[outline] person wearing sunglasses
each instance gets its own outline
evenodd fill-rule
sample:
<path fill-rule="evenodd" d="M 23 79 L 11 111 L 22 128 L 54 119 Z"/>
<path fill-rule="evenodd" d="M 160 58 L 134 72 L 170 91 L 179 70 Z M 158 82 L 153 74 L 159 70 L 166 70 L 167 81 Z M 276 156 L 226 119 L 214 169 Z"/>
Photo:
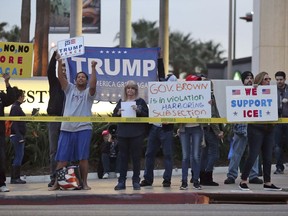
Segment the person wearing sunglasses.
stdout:
<path fill-rule="evenodd" d="M 261 151 L 262 155 L 263 169 L 264 190 L 280 191 L 283 188 L 280 188 L 271 183 L 271 173 L 272 155 L 274 139 L 274 124 L 256 124 L 248 124 L 247 132 L 248 136 L 248 140 L 249 150 L 248 157 L 245 163 L 243 171 L 241 177 L 241 181 L 239 185 L 239 188 L 244 191 L 250 190 L 247 184 L 247 179 L 252 167 Z M 254 82 L 254 86 L 261 85 L 270 85 L 271 78 L 267 72 L 261 72 L 255 77 Z"/>

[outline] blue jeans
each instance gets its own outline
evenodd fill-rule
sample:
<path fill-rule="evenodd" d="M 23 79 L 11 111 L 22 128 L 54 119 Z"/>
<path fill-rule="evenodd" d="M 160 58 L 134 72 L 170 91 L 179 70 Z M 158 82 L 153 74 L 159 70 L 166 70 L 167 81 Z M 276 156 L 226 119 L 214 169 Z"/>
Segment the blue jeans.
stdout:
<path fill-rule="evenodd" d="M 247 180 L 249 173 L 259 154 L 262 150 L 263 173 L 264 184 L 271 181 L 271 169 L 272 157 L 272 153 L 274 142 L 274 132 L 273 130 L 269 131 L 263 129 L 253 125 L 254 124 L 248 124 L 248 136 L 249 154 L 245 164 L 244 167 L 241 177 L 242 180 Z"/>
<path fill-rule="evenodd" d="M 283 171 L 285 167 L 284 168 L 283 153 L 283 143 L 282 141 L 283 135 L 287 135 L 286 136 L 285 144 L 288 145 L 287 139 L 288 133 L 288 124 L 276 124 L 274 130 L 274 139 L 275 143 L 274 148 L 274 153 L 276 160 L 276 169 L 279 169 Z"/>
<path fill-rule="evenodd" d="M 119 152 L 116 158 L 112 158 L 111 159 L 110 154 L 106 153 L 102 153 L 101 156 L 103 167 L 104 173 L 109 173 L 111 170 L 111 161 L 114 160 L 115 164 L 115 172 L 118 173 L 120 172 L 120 157 Z"/>
<path fill-rule="evenodd" d="M 205 139 L 206 147 L 202 148 L 201 151 L 201 171 L 208 172 L 212 172 L 216 161 L 219 159 L 219 149 L 220 139 L 215 134 L 212 130 L 211 128 L 204 128 L 204 135 Z"/>
<path fill-rule="evenodd" d="M 235 179 L 238 177 L 238 168 L 242 157 L 244 153 L 248 142 L 248 138 L 246 136 L 234 134 L 232 144 L 233 151 L 232 155 L 230 159 L 227 176 L 228 177 Z M 259 160 L 258 156 L 251 170 L 249 175 L 249 179 L 253 179 L 257 177 L 258 177 L 258 158 Z"/>
<path fill-rule="evenodd" d="M 154 125 L 152 125 L 151 130 L 150 128 L 149 134 L 146 152 L 145 155 L 145 164 L 144 179 L 152 184 L 154 179 L 154 175 L 153 170 L 154 172 L 155 159 L 156 155 L 160 148 L 161 145 L 164 157 L 164 168 L 165 170 L 163 175 L 163 179 L 167 181 L 171 181 L 172 172 L 173 168 L 173 130 L 164 130 L 160 127 L 158 127 Z"/>
<path fill-rule="evenodd" d="M 200 126 L 195 126 L 197 127 L 185 127 L 185 132 L 180 132 L 180 138 L 182 150 L 182 181 L 187 182 L 188 175 L 189 163 L 190 162 L 191 169 L 193 170 L 193 175 L 192 177 L 194 182 L 198 181 L 200 172 L 200 165 L 201 159 L 200 155 L 201 151 L 201 144 L 203 137 L 203 132 Z"/>
<path fill-rule="evenodd" d="M 5 137 L 6 136 L 2 135 L 0 137 L 0 187 L 7 185 L 5 184 L 6 180 L 6 173 L 5 175 L 6 167 L 6 146 Z"/>
<path fill-rule="evenodd" d="M 48 124 L 48 132 L 49 146 L 49 150 L 50 168 L 50 174 L 51 178 L 54 178 L 56 171 L 57 162 L 55 159 L 56 154 L 58 146 L 58 141 L 60 133 L 61 122 L 51 122 L 49 123 Z"/>
<path fill-rule="evenodd" d="M 140 181 L 140 165 L 142 149 L 143 145 L 144 135 L 139 135 L 141 136 L 133 137 L 118 137 L 118 142 L 120 157 L 121 162 L 120 165 L 120 176 L 118 180 L 118 182 L 125 182 L 126 180 L 127 173 L 128 167 L 128 162 L 130 158 L 132 159 L 133 167 L 133 172 L 132 181 L 135 182 L 139 183 Z"/>
<path fill-rule="evenodd" d="M 13 145 L 14 151 L 14 157 L 12 165 L 15 166 L 20 166 L 22 165 L 22 161 L 24 156 L 24 149 L 25 143 L 22 139 L 22 141 L 20 141 L 19 137 L 15 135 L 15 136 L 10 137 L 10 140 Z"/>

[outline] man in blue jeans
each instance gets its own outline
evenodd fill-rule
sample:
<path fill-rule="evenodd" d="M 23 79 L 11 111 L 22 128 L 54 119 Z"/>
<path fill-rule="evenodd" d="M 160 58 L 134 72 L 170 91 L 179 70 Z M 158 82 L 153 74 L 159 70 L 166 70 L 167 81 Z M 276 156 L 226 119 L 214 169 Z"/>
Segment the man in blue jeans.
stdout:
<path fill-rule="evenodd" d="M 147 186 L 151 186 L 153 184 L 154 176 L 154 169 L 155 159 L 156 155 L 161 145 L 164 157 L 164 166 L 165 170 L 163 176 L 163 184 L 162 182 L 163 187 L 170 187 L 171 183 L 171 179 L 173 167 L 173 134 L 174 124 L 153 124 L 150 129 L 148 138 L 147 147 L 145 155 L 145 163 L 144 180 L 140 184 L 141 187 Z M 176 75 L 168 75 L 165 81 L 177 81 Z"/>
<path fill-rule="evenodd" d="M 233 147 L 232 155 L 230 159 L 228 171 L 227 175 L 227 179 L 224 182 L 224 184 L 234 184 L 235 180 L 238 176 L 238 168 L 242 157 L 244 153 L 247 146 L 248 141 L 247 134 L 247 124 L 235 124 L 233 127 L 234 137 L 233 135 L 233 140 L 231 146 L 232 149 Z M 258 178 L 258 158 L 257 158 L 250 172 L 249 177 L 249 183 L 256 184 L 263 184 L 262 180 Z M 253 74 L 249 71 L 246 71 L 241 74 L 241 79 L 244 86 L 250 86 L 254 83 L 254 78 Z"/>
<path fill-rule="evenodd" d="M 283 158 L 283 144 L 284 144 L 288 145 L 287 139 L 288 131 L 288 124 L 276 124 L 274 130 L 274 140 L 275 144 L 274 149 L 274 153 L 276 161 L 276 170 L 273 174 L 284 174 L 284 170 L 285 168 Z M 278 106 L 278 114 L 279 118 L 287 118 L 288 116 L 288 85 L 286 84 L 285 83 L 286 79 L 286 75 L 284 71 L 280 71 L 276 72 L 275 77 L 277 84 Z M 285 141 L 283 141 L 283 135 L 287 135 Z"/>

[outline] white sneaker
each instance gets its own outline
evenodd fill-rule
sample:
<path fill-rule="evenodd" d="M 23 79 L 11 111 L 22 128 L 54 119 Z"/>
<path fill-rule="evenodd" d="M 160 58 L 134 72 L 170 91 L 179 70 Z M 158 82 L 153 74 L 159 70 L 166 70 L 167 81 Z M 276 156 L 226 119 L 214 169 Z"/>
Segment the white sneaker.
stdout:
<path fill-rule="evenodd" d="M 119 178 L 120 177 L 120 173 L 116 173 L 116 177 Z"/>
<path fill-rule="evenodd" d="M 10 190 L 4 185 L 5 186 L 1 186 L 0 188 L 0 192 L 9 192 Z"/>
<path fill-rule="evenodd" d="M 102 178 L 104 179 L 108 179 L 109 175 L 108 173 L 105 173 Z"/>

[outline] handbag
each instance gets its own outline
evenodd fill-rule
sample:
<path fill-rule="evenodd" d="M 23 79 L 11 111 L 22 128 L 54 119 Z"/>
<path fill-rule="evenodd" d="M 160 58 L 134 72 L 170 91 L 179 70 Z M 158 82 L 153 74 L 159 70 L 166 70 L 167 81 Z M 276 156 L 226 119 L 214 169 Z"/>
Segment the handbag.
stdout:
<path fill-rule="evenodd" d="M 61 190 L 77 190 L 81 189 L 81 179 L 79 170 L 79 166 L 67 166 L 69 167 L 64 167 L 56 171 L 57 175 L 57 180 Z"/>

